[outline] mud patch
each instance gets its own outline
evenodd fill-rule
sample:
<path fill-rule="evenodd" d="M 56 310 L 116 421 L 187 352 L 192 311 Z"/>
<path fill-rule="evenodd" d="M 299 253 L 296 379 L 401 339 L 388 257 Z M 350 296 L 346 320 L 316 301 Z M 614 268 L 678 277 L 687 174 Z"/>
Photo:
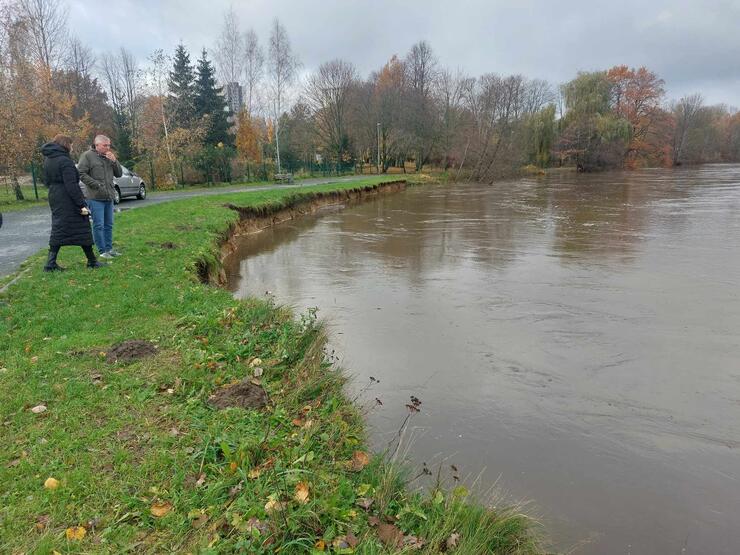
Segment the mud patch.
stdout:
<path fill-rule="evenodd" d="M 211 406 L 220 409 L 225 409 L 231 407 L 237 407 L 247 409 L 260 409 L 266 406 L 269 399 L 264 389 L 259 385 L 253 384 L 249 379 L 245 379 L 238 383 L 220 388 L 215 394 L 210 397 L 208 401 Z"/>
<path fill-rule="evenodd" d="M 152 356 L 157 352 L 156 346 L 147 341 L 141 340 L 130 340 L 115 345 L 108 350 L 106 354 L 106 361 L 110 363 L 123 362 L 130 362 Z"/>

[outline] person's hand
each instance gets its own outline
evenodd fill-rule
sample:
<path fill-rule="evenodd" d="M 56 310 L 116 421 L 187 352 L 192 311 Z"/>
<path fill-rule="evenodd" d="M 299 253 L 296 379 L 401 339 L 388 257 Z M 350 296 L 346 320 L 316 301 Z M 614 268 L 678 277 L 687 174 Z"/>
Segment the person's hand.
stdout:
<path fill-rule="evenodd" d="M 109 151 L 105 153 L 105 157 L 108 159 L 112 162 L 116 162 L 117 160 L 116 156 L 115 155 L 112 151 Z"/>
<path fill-rule="evenodd" d="M 90 213 L 89 209 L 86 207 L 82 207 L 80 210 L 81 215 L 84 216 L 88 216 Z"/>

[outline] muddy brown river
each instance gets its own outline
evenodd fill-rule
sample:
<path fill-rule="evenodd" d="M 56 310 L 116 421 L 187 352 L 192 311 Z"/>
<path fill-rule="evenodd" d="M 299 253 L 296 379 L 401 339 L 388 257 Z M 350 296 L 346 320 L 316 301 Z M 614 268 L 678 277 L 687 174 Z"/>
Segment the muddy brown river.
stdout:
<path fill-rule="evenodd" d="M 463 184 L 416 187 L 357 206 L 333 208 L 244 238 L 229 270 L 231 286 L 237 296 L 270 294 L 300 311 L 317 306 L 319 318 L 326 320 L 339 361 L 354 376 L 353 388 L 370 408 L 378 397 L 383 404 L 367 410 L 371 443 L 381 451 L 398 430 L 411 394 L 423 401 L 403 448 L 414 470 L 424 463 L 450 480 L 452 463 L 482 497 L 492 486 L 508 500 L 526 500 L 526 511 L 539 517 L 557 549 L 592 554 L 740 554 L 740 165 L 709 165 L 698 168 L 589 175 L 566 174 L 487 185 Z M 381 381 L 363 392 L 371 376 Z"/>

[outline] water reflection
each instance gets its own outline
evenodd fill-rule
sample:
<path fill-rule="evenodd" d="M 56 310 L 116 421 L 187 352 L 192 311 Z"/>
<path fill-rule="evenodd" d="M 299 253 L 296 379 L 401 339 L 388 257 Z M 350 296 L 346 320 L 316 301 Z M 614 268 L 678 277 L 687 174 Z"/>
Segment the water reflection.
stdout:
<path fill-rule="evenodd" d="M 532 499 L 562 546 L 588 539 L 581 553 L 736 552 L 740 537 L 736 514 L 740 514 L 740 437 L 735 424 L 740 416 L 740 335 L 740 258 L 734 255 L 740 245 L 740 166 L 706 166 L 699 169 L 659 170 L 586 176 L 568 174 L 497 184 L 422 187 L 362 205 L 289 223 L 245 238 L 229 269 L 237 296 L 274 291 L 279 300 L 299 307 L 318 306 L 334 332 L 332 340 L 361 388 L 371 374 L 382 381 L 370 394 L 382 398 L 384 407 L 368 415 L 375 445 L 382 448 L 399 425 L 409 394 L 422 398 L 423 408 L 409 456 L 416 463 L 446 460 L 488 483 L 496 481 L 517 498 Z"/>

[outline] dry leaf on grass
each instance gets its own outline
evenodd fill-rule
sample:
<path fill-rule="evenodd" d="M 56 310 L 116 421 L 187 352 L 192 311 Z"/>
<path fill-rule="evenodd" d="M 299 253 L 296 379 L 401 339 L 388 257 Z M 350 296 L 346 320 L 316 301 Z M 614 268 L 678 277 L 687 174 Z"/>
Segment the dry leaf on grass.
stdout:
<path fill-rule="evenodd" d="M 365 510 L 369 510 L 373 503 L 374 503 L 374 499 L 370 498 L 366 498 L 362 497 L 363 498 L 358 498 L 355 503 L 358 506 Z"/>
<path fill-rule="evenodd" d="M 58 488 L 60 484 L 59 481 L 52 477 L 50 477 L 45 480 L 44 485 L 46 489 L 54 490 Z"/>
<path fill-rule="evenodd" d="M 247 475 L 249 479 L 256 479 L 260 477 L 262 473 L 262 470 L 258 467 L 249 470 L 248 475 Z"/>
<path fill-rule="evenodd" d="M 47 406 L 43 404 L 40 404 L 30 409 L 31 412 L 35 414 L 39 414 L 44 412 L 47 410 Z"/>
<path fill-rule="evenodd" d="M 274 499 L 269 499 L 267 503 L 266 503 L 264 507 L 265 511 L 269 514 L 282 511 L 285 507 L 284 503 L 281 502 Z"/>
<path fill-rule="evenodd" d="M 387 547 L 394 548 L 399 548 L 403 546 L 403 533 L 395 525 L 386 523 L 379 524 L 377 533 L 379 538 Z"/>
<path fill-rule="evenodd" d="M 365 468 L 369 464 L 370 460 L 369 456 L 366 452 L 360 451 L 355 451 L 353 455 L 350 467 L 352 471 L 358 472 Z"/>
<path fill-rule="evenodd" d="M 324 540 L 319 540 L 314 544 L 314 549 L 315 549 L 322 552 L 326 550 L 326 544 Z"/>
<path fill-rule="evenodd" d="M 150 508 L 150 513 L 155 517 L 160 518 L 166 516 L 173 508 L 171 503 L 167 501 L 152 504 Z"/>
<path fill-rule="evenodd" d="M 41 515 L 36 518 L 35 527 L 38 531 L 42 531 L 46 529 L 50 521 L 50 519 L 49 515 Z"/>
<path fill-rule="evenodd" d="M 208 514 L 202 513 L 192 520 L 191 524 L 193 528 L 198 529 L 202 527 L 208 522 L 209 518 Z"/>
<path fill-rule="evenodd" d="M 305 505 L 309 500 L 309 485 L 305 482 L 299 482 L 296 486 L 295 490 L 294 499 L 300 503 Z"/>
<path fill-rule="evenodd" d="M 80 541 L 86 536 L 87 532 L 85 528 L 81 526 L 77 526 L 75 527 L 71 527 L 66 529 L 65 534 L 66 538 L 71 541 Z"/>
<path fill-rule="evenodd" d="M 457 547 L 458 544 L 460 539 L 460 534 L 456 532 L 453 532 L 447 539 L 445 543 L 445 546 L 447 550 L 451 550 Z"/>
<path fill-rule="evenodd" d="M 352 532 L 348 532 L 346 536 L 346 540 L 350 547 L 352 548 L 356 547 L 359 543 L 359 540 Z"/>

